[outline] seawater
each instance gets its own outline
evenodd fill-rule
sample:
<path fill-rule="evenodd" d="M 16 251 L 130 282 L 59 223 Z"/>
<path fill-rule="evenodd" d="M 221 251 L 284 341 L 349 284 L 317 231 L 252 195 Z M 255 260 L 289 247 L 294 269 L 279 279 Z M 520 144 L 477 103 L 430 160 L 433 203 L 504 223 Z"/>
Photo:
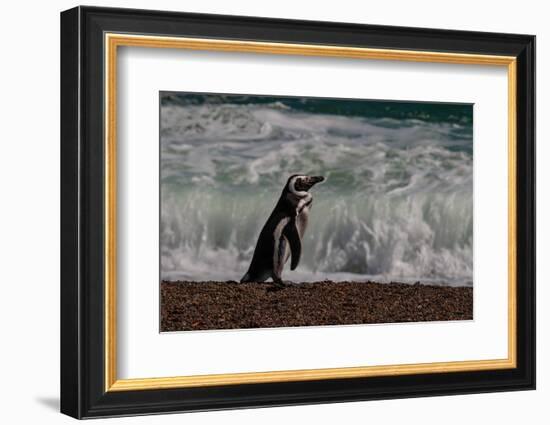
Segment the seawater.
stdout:
<path fill-rule="evenodd" d="M 260 230 L 274 206 L 289 175 L 301 173 L 326 176 L 326 182 L 313 188 L 314 202 L 303 246 L 302 260 L 296 271 L 285 270 L 282 278 L 295 281 L 348 280 L 403 281 L 472 286 L 473 192 L 472 106 L 468 105 L 300 98 L 162 93 L 160 121 L 161 165 L 161 209 L 160 232 L 161 278 L 175 280 L 239 280 L 247 269 Z"/>

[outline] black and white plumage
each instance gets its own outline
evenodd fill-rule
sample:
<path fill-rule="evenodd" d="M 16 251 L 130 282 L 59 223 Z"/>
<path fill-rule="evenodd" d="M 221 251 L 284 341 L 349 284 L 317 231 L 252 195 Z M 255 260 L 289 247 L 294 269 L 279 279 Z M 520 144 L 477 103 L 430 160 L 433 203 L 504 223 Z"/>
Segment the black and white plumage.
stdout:
<path fill-rule="evenodd" d="M 324 177 L 319 176 L 291 175 L 288 180 L 275 207 L 261 231 L 256 245 L 251 263 L 247 272 L 240 282 L 262 282 L 271 277 L 275 283 L 282 284 L 282 271 L 287 260 L 291 255 L 291 270 L 296 269 L 300 260 L 302 248 L 302 241 L 307 225 L 313 198 L 309 191 L 315 184 L 323 181 Z"/>

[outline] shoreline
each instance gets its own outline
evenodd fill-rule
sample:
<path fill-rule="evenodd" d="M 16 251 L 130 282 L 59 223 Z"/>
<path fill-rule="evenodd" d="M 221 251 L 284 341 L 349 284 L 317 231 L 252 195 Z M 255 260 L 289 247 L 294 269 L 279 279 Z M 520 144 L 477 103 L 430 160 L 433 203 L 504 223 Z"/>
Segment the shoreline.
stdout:
<path fill-rule="evenodd" d="M 259 283 L 215 282 L 161 281 L 161 332 L 203 330 L 241 329 L 386 323 L 469 320 L 473 320 L 473 288 L 400 283 L 354 282 L 335 282 L 329 281 L 292 283 L 280 289 L 272 283 Z"/>

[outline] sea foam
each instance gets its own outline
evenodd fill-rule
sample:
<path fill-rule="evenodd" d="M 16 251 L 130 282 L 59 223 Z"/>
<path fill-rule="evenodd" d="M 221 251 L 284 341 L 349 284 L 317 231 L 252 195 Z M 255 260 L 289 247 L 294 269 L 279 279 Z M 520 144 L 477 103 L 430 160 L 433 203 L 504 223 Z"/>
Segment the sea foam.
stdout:
<path fill-rule="evenodd" d="M 285 270 L 284 278 L 296 281 L 343 280 L 416 281 L 449 285 L 472 285 L 472 237 L 473 229 L 472 168 L 472 123 L 433 122 L 416 119 L 374 118 L 315 113 L 273 104 L 238 104 L 222 103 L 193 105 L 163 104 L 161 112 L 161 276 L 165 279 L 208 280 L 239 280 L 247 269 L 260 230 L 276 202 L 288 176 L 295 173 L 310 173 L 327 177 L 326 183 L 312 189 L 314 202 L 304 243 L 302 260 L 296 271 Z"/>

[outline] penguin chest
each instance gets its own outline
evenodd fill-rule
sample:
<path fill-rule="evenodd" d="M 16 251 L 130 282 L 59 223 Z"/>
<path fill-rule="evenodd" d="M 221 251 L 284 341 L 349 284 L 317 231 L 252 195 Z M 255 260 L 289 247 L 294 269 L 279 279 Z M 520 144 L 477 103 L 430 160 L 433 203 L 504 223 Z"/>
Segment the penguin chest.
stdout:
<path fill-rule="evenodd" d="M 310 205 L 308 205 L 303 208 L 296 218 L 296 223 L 297 229 L 301 239 L 303 239 L 304 234 L 308 224 L 309 215 L 310 211 Z"/>

